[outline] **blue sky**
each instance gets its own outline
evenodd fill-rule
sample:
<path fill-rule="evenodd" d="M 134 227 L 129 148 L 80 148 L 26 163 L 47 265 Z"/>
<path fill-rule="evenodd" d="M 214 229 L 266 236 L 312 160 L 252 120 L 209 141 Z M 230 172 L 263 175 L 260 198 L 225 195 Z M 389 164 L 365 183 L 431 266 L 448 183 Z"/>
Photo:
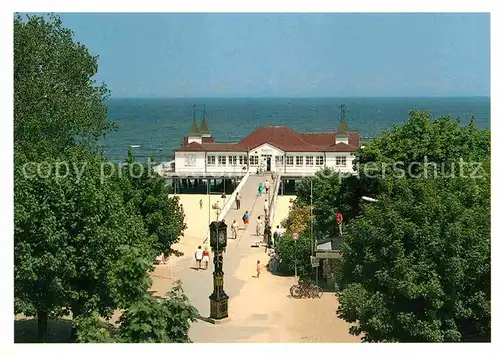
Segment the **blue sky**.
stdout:
<path fill-rule="evenodd" d="M 95 80 L 106 82 L 114 97 L 225 97 L 240 96 L 257 97 L 290 96 L 296 97 L 327 96 L 488 96 L 490 88 L 490 18 L 487 14 L 248 14 L 80 14 L 61 14 L 64 26 L 75 31 L 75 39 L 86 45 L 94 55 L 99 55 L 99 72 Z"/>

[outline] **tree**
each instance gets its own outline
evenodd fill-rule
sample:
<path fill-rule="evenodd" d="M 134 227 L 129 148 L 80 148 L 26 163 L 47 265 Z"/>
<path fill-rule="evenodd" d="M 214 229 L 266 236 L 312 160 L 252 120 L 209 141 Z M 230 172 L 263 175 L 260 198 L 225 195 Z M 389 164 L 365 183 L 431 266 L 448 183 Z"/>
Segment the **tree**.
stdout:
<path fill-rule="evenodd" d="M 121 192 L 109 182 L 101 183 L 99 172 L 101 160 L 96 159 L 87 163 L 85 172 L 79 177 L 76 172 L 69 170 L 66 178 L 57 178 L 54 164 L 47 177 L 43 177 L 32 170 L 23 170 L 23 166 L 15 166 L 15 190 L 14 211 L 15 238 L 14 242 L 15 264 L 14 268 L 15 286 L 15 313 L 21 312 L 28 316 L 37 316 L 39 324 L 39 338 L 44 341 L 46 334 L 47 318 L 66 315 L 71 311 L 74 317 L 98 311 L 100 315 L 109 316 L 116 307 L 124 307 L 143 296 L 151 282 L 146 273 L 153 264 L 146 257 L 151 246 L 140 216 L 124 206 Z"/>
<path fill-rule="evenodd" d="M 339 314 L 345 321 L 360 323 L 351 331 L 358 335 L 362 332 L 366 341 L 433 342 L 488 341 L 490 337 L 490 241 L 489 174 L 474 182 L 469 178 L 432 179 L 428 178 L 409 179 L 403 178 L 395 182 L 390 192 L 381 196 L 377 204 L 365 206 L 364 215 L 351 222 L 341 248 L 343 263 L 342 275 L 345 288 L 340 295 Z"/>
<path fill-rule="evenodd" d="M 275 251 L 282 261 L 282 265 L 287 269 L 283 272 L 294 273 L 295 265 L 297 265 L 297 274 L 301 276 L 312 274 L 312 270 L 310 258 L 312 252 L 311 249 L 315 242 L 312 239 L 309 228 L 299 235 L 299 239 L 295 241 L 292 237 L 292 233 L 289 229 L 281 239 Z"/>
<path fill-rule="evenodd" d="M 342 178 L 339 173 L 331 169 L 327 168 L 318 172 L 312 177 L 302 180 L 297 186 L 297 195 L 296 202 L 297 206 L 310 206 L 311 202 L 311 182 L 312 184 L 312 199 L 314 223 L 313 234 L 318 238 L 337 236 L 338 232 L 335 216 L 336 210 L 340 207 L 340 203 L 339 199 L 341 191 Z"/>
<path fill-rule="evenodd" d="M 192 322 L 196 322 L 200 314 L 191 304 L 183 291 L 181 282 L 177 280 L 164 298 L 158 298 L 148 295 L 129 306 L 120 317 L 117 326 L 102 321 L 96 313 L 85 317 L 81 317 L 76 320 L 77 328 L 77 341 L 81 343 L 110 343 L 114 342 L 131 343 L 190 343 L 188 332 Z"/>
<path fill-rule="evenodd" d="M 92 57 L 86 47 L 73 41 L 73 34 L 71 30 L 62 27 L 62 21 L 56 16 L 41 17 L 37 16 L 27 16 L 26 21 L 19 15 L 14 18 L 14 147 L 16 152 L 22 153 L 27 160 L 40 161 L 47 157 L 63 156 L 69 152 L 81 152 L 87 150 L 94 152 L 98 150 L 94 144 L 102 135 L 117 127 L 107 117 L 107 110 L 103 100 L 108 96 L 108 90 L 104 85 L 98 86 L 92 78 L 98 72 L 97 57 Z"/>
<path fill-rule="evenodd" d="M 146 273 L 153 269 L 154 258 L 160 252 L 171 253 L 171 244 L 177 241 L 185 226 L 177 200 L 168 198 L 164 182 L 148 173 L 136 178 L 104 175 L 102 168 L 108 166 L 96 142 L 116 126 L 107 119 L 107 110 L 103 100 L 109 95 L 105 85 L 97 86 L 92 77 L 97 73 L 97 57 L 92 57 L 85 46 L 73 41 L 71 30 L 62 27 L 61 20 L 55 16 L 44 17 L 28 16 L 26 22 L 18 15 L 14 20 L 14 197 L 15 312 L 38 317 L 38 331 L 40 340 L 45 341 L 47 330 L 47 318 L 71 314 L 77 321 L 86 322 L 96 313 L 103 317 L 109 317 L 116 308 L 124 309 L 144 298 L 152 282 Z"/>
<path fill-rule="evenodd" d="M 364 149 L 359 150 L 359 185 L 364 194 L 378 198 L 376 205 L 356 202 L 359 215 L 348 225 L 342 246 L 342 283 L 345 288 L 339 295 L 339 315 L 343 320 L 359 323 L 350 331 L 370 342 L 390 341 L 409 342 L 490 341 L 490 181 L 489 132 L 475 129 L 473 119 L 468 127 L 460 127 L 448 117 L 431 120 L 427 112 L 412 111 L 408 122 L 387 132 L 366 144 Z M 476 166 L 480 166 L 483 172 L 475 172 Z M 427 162 L 431 162 L 429 174 Z"/>
<path fill-rule="evenodd" d="M 118 335 L 119 329 L 115 326 L 109 323 L 100 320 L 98 313 L 95 312 L 90 315 L 85 315 L 77 317 L 72 321 L 77 331 L 76 340 L 79 343 L 113 343 L 118 341 Z"/>
<path fill-rule="evenodd" d="M 119 184 L 124 193 L 124 201 L 132 210 L 137 210 L 143 218 L 145 226 L 149 235 L 153 242 L 153 258 L 163 253 L 167 257 L 173 254 L 178 256 L 183 254 L 171 248 L 172 245 L 178 242 L 187 226 L 184 221 L 184 216 L 180 206 L 178 197 L 170 197 L 171 189 L 166 183 L 164 179 L 154 172 L 151 166 L 151 160 L 143 164 L 136 161 L 131 151 L 129 150 L 126 164 L 121 169 L 121 175 L 116 175 Z"/>
<path fill-rule="evenodd" d="M 188 335 L 190 324 L 195 321 L 199 314 L 195 307 L 192 306 L 183 291 L 180 281 L 177 281 L 164 299 L 159 299 L 152 297 L 145 298 L 130 306 L 120 318 L 120 326 L 119 333 L 121 342 L 146 343 L 187 343 L 191 342 Z"/>
<path fill-rule="evenodd" d="M 311 207 L 307 205 L 301 205 L 294 200 L 291 206 L 288 214 L 286 218 L 282 221 L 281 225 L 288 231 L 294 232 L 299 234 L 303 233 L 310 227 L 311 219 Z"/>

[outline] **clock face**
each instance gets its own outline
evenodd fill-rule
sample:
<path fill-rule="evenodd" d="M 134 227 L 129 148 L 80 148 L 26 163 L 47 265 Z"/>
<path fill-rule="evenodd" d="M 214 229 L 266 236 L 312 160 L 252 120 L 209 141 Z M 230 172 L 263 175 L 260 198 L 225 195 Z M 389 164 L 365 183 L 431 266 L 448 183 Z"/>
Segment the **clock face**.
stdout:
<path fill-rule="evenodd" d="M 225 245 L 226 241 L 226 237 L 224 231 L 219 231 L 219 244 L 224 245 Z"/>

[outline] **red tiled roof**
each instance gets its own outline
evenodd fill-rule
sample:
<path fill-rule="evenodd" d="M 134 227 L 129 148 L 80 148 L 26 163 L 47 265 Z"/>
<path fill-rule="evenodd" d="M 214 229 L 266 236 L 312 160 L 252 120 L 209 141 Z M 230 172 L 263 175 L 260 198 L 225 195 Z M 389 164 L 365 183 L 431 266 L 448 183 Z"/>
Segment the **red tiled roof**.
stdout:
<path fill-rule="evenodd" d="M 178 149 L 174 150 L 177 151 L 203 151 L 216 152 L 235 151 L 234 147 L 237 143 L 204 143 L 200 144 L 196 142 L 192 142 L 187 145 L 183 146 Z"/>
<path fill-rule="evenodd" d="M 356 150 L 359 145 L 359 132 L 348 132 L 348 144 L 343 143 L 335 144 L 336 133 L 332 132 L 327 132 L 299 133 L 287 127 L 279 126 L 264 126 L 255 130 L 248 136 L 237 143 L 204 143 L 200 144 L 195 142 L 183 146 L 175 151 L 196 151 L 245 152 L 267 143 L 281 150 L 291 152 L 352 152 Z"/>
<path fill-rule="evenodd" d="M 302 133 L 298 133 L 302 138 L 304 141 L 310 144 L 317 146 L 323 146 L 321 147 L 329 146 L 335 144 L 335 133 L 331 132 L 300 132 Z"/>
<path fill-rule="evenodd" d="M 293 150 L 300 149 L 311 149 L 311 145 L 306 142 L 298 133 L 288 127 L 280 126 L 264 126 L 255 130 L 248 136 L 240 141 L 235 148 L 245 150 L 250 150 L 262 145 L 268 143 L 282 150 L 289 151 L 292 147 Z"/>

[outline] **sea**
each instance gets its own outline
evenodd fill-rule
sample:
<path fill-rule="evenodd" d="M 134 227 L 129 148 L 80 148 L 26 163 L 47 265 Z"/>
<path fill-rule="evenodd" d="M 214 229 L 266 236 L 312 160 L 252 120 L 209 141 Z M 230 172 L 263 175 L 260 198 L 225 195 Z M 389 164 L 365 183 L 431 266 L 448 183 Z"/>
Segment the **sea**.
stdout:
<path fill-rule="evenodd" d="M 490 97 L 434 97 L 430 98 L 406 97 L 393 97 L 389 98 L 113 98 L 107 99 L 108 113 L 109 119 L 118 125 L 118 129 L 108 134 L 100 143 L 108 160 L 121 163 L 126 157 L 129 148 L 141 162 L 148 157 L 153 157 L 156 162 L 170 161 L 173 156 L 172 150 L 180 146 L 183 138 L 189 132 L 194 116 L 199 124 L 205 109 L 208 125 L 215 142 L 237 142 L 261 126 L 286 126 L 300 132 L 336 131 L 341 115 L 341 104 L 345 105 L 345 118 L 350 130 L 359 130 L 361 138 L 365 140 L 391 128 L 395 124 L 403 124 L 412 109 L 427 110 L 432 116 L 437 117 L 448 115 L 466 125 L 474 115 L 479 129 L 490 129 Z"/>

